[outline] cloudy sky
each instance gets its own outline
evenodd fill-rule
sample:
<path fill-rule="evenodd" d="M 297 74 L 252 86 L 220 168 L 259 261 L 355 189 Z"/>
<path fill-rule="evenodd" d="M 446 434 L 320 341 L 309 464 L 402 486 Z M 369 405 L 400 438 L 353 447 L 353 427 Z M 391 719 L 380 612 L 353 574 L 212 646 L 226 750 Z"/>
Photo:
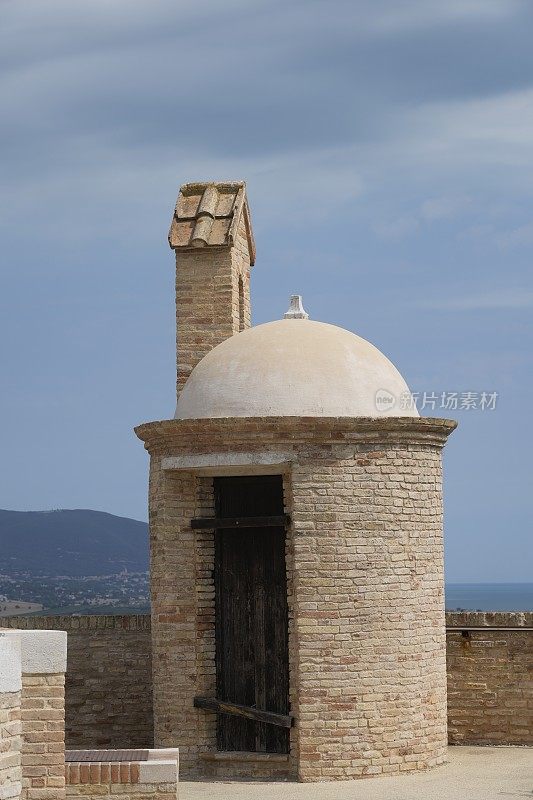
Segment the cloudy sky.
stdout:
<path fill-rule="evenodd" d="M 447 577 L 453 581 L 530 581 L 533 558 L 532 466 L 533 160 L 533 4 L 527 0 L 209 0 L 90 0 L 1 0 L 0 5 L 2 216 L 2 455 L 1 507 L 16 509 L 91 508 L 146 519 L 147 457 L 131 429 L 139 422 L 172 416 L 174 405 L 173 257 L 165 240 L 179 184 L 190 180 L 247 179 L 259 255 L 253 273 L 254 323 L 281 317 L 290 293 L 301 293 L 312 317 L 352 329 L 378 346 L 394 361 L 416 393 L 498 392 L 496 409 L 422 409 L 422 413 L 459 419 L 445 454 Z"/>

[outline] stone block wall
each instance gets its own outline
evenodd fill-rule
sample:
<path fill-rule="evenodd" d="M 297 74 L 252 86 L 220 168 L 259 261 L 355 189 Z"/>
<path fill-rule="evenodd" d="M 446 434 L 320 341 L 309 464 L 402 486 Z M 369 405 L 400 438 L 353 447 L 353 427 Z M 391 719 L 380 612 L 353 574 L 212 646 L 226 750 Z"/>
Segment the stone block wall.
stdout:
<path fill-rule="evenodd" d="M 450 744 L 533 745 L 533 612 L 464 612 L 447 614 L 448 710 L 448 733 Z"/>
<path fill-rule="evenodd" d="M 121 748 L 150 747 L 153 743 L 150 615 L 88 616 L 14 617 L 0 621 L 4 626 L 13 628 L 63 630 L 68 633 L 68 651 L 66 685 L 66 745 L 71 748 Z"/>
<path fill-rule="evenodd" d="M 21 733 L 21 679 L 20 644 L 7 638 L 0 633 L 0 800 L 19 800 L 22 788 L 21 749 L 22 744 Z"/>

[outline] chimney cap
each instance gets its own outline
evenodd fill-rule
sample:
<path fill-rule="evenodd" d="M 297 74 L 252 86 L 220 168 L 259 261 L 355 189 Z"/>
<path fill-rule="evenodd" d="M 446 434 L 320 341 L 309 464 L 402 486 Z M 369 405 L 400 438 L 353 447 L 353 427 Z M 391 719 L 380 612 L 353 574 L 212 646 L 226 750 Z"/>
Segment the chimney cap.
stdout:
<path fill-rule="evenodd" d="M 284 319 L 309 319 L 309 314 L 305 310 L 303 306 L 302 299 L 302 295 L 292 295 L 290 298 L 290 303 L 289 308 L 284 315 Z"/>
<path fill-rule="evenodd" d="M 170 246 L 174 250 L 203 248 L 208 247 L 230 247 L 234 245 L 241 219 L 244 219 L 250 262 L 253 266 L 255 259 L 255 248 L 249 208 L 246 195 L 246 185 L 244 181 L 224 182 L 199 182 L 183 184 L 180 189 L 168 237 Z"/>

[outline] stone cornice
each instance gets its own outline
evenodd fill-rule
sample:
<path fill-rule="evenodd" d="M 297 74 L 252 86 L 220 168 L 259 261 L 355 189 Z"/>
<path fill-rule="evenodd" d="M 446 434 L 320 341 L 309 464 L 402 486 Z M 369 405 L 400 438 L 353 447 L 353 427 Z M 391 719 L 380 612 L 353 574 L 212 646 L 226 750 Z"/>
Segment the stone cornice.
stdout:
<path fill-rule="evenodd" d="M 247 447 L 261 449 L 283 443 L 325 444 L 330 443 L 367 443 L 372 444 L 415 443 L 443 447 L 449 435 L 458 424 L 453 420 L 437 418 L 391 417 L 374 418 L 324 417 L 277 417 L 245 418 L 228 418 L 169 420 L 156 421 L 142 424 L 135 428 L 135 433 L 151 454 L 167 454 L 176 449 L 182 452 L 203 452 L 207 445 L 210 450 L 233 447 L 235 442 L 246 443 Z"/>

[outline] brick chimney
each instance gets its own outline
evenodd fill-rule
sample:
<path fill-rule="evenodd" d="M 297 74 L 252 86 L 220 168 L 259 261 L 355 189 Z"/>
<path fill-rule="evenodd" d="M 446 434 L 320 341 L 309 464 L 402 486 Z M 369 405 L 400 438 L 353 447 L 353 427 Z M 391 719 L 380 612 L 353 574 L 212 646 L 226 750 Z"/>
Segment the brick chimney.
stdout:
<path fill-rule="evenodd" d="M 169 244 L 176 254 L 177 383 L 178 396 L 193 368 L 214 346 L 251 325 L 250 297 L 250 268 L 255 262 L 255 248 L 244 181 L 222 183 L 192 183 L 183 185 L 180 190 L 169 234 Z"/>

